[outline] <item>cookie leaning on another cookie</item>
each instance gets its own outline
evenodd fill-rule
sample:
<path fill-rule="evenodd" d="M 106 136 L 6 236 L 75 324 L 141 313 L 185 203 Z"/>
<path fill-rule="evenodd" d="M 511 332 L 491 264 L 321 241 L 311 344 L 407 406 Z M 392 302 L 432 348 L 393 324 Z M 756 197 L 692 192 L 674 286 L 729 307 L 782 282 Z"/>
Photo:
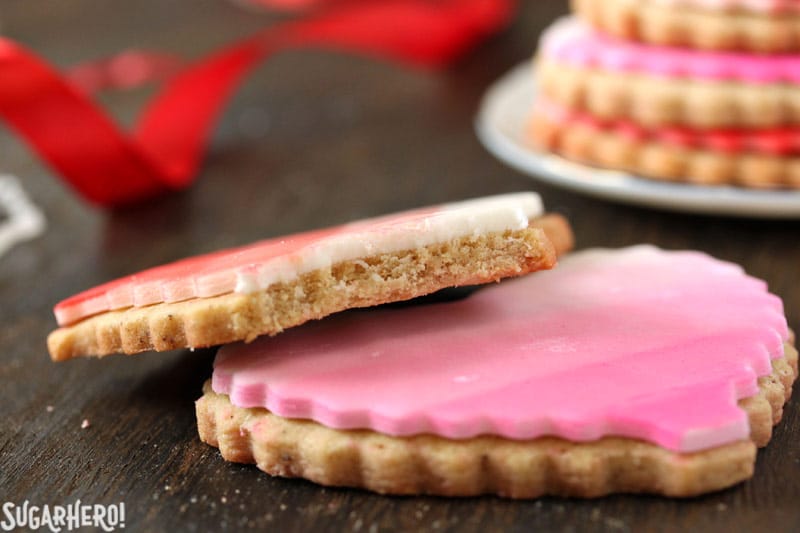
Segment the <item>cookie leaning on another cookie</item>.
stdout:
<path fill-rule="evenodd" d="M 739 267 L 695 252 L 664 252 L 647 246 L 613 251 L 587 251 L 568 256 L 553 270 L 487 287 L 459 302 L 342 314 L 269 338 L 223 347 L 217 355 L 213 377 L 196 405 L 201 439 L 218 448 L 228 461 L 253 462 L 271 475 L 306 478 L 324 484 L 360 487 L 384 493 L 463 496 L 490 493 L 522 499 L 550 494 L 591 497 L 617 492 L 646 492 L 675 496 L 690 496 L 730 486 L 753 475 L 756 447 L 767 444 L 797 375 L 797 354 L 778 298 L 768 293 L 763 282 L 745 275 Z"/>
<path fill-rule="evenodd" d="M 47 338 L 52 359 L 59 361 L 78 356 L 209 346 L 278 333 L 285 329 L 341 310 L 413 298 L 445 287 L 483 283 L 554 266 L 557 254 L 551 240 L 564 249 L 571 247 L 572 235 L 567 221 L 556 215 L 544 215 L 538 195 L 531 193 L 518 193 L 443 205 L 265 241 L 251 245 L 176 262 L 102 285 L 59 303 L 54 310 L 61 327 Z"/>

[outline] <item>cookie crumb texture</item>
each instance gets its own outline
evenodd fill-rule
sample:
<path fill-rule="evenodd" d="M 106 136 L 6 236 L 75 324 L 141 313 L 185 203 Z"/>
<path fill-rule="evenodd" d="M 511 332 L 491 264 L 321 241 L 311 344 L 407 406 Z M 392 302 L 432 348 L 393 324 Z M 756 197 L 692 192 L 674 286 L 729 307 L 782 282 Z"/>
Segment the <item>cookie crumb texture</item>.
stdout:
<path fill-rule="evenodd" d="M 654 44 L 716 50 L 735 50 L 762 53 L 800 52 L 800 15 L 794 12 L 767 15 L 745 10 L 703 9 L 662 5 L 653 0 L 572 0 L 572 6 L 575 13 L 598 29 L 623 39 L 641 41 Z"/>
<path fill-rule="evenodd" d="M 460 441 L 425 435 L 410 437 L 393 437 L 366 430 L 334 430 L 311 421 L 286 419 L 261 408 L 240 408 L 232 405 L 227 396 L 214 393 L 209 382 L 204 385 L 204 394 L 196 403 L 200 440 L 218 448 L 225 459 L 233 462 L 254 463 L 263 471 L 275 476 L 305 478 L 324 485 L 357 487 L 387 494 L 430 494 L 450 496 L 467 496 L 490 494 L 513 498 L 533 498 L 546 495 L 597 497 L 613 493 L 652 493 L 675 497 L 688 497 L 729 487 L 752 476 L 757 446 L 765 446 L 771 437 L 773 425 L 779 422 L 797 374 L 797 351 L 787 342 L 783 359 L 773 360 L 773 373 L 759 378 L 759 392 L 754 396 L 741 400 L 738 405 L 748 414 L 751 430 L 750 439 L 694 453 L 676 453 L 648 443 L 631 439 L 608 437 L 593 442 L 577 443 L 550 437 L 521 441 L 486 436 Z"/>
<path fill-rule="evenodd" d="M 250 341 L 262 334 L 275 335 L 287 328 L 349 308 L 364 307 L 421 296 L 445 287 L 485 283 L 537 270 L 551 268 L 556 262 L 556 250 L 547 235 L 552 234 L 556 247 L 571 246 L 571 235 L 567 222 L 555 214 L 538 220 L 537 227 L 461 238 L 416 249 L 346 261 L 303 275 L 291 282 L 273 284 L 265 290 L 249 294 L 232 293 L 215 297 L 160 304 L 103 313 L 52 332 L 48 338 L 48 347 L 53 361 L 61 361 L 80 356 L 101 356 L 119 352 L 130 354 L 151 350 L 162 351 L 190 347 L 203 347 L 243 340 Z"/>

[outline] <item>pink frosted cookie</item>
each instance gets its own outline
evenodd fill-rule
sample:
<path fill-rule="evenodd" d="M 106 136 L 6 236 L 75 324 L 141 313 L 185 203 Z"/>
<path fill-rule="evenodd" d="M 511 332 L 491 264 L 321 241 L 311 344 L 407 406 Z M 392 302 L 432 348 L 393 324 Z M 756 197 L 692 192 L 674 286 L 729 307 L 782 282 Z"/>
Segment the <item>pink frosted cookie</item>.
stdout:
<path fill-rule="evenodd" d="M 516 193 L 436 206 L 274 239 L 179 261 L 106 283 L 60 302 L 54 310 L 60 328 L 49 335 L 48 346 L 54 361 L 80 356 L 209 346 L 279 333 L 284 329 L 349 308 L 370 306 L 424 295 L 445 287 L 484 283 L 554 266 L 557 254 L 572 247 L 572 232 L 563 217 L 544 214 L 539 197 L 533 193 Z"/>
<path fill-rule="evenodd" d="M 779 298 L 767 292 L 764 282 L 747 276 L 739 267 L 696 252 L 667 252 L 644 246 L 615 251 L 597 250 L 567 255 L 556 269 L 487 287 L 458 302 L 342 314 L 272 337 L 223 347 L 217 355 L 213 376 L 197 406 L 200 439 L 219 448 L 226 460 L 254 463 L 272 475 L 307 478 L 322 484 L 361 487 L 384 493 L 462 495 L 490 493 L 519 498 L 556 494 L 592 497 L 615 492 L 651 492 L 674 496 L 689 496 L 730 486 L 752 476 L 756 447 L 766 445 L 797 373 L 797 360 Z"/>
<path fill-rule="evenodd" d="M 642 41 L 660 45 L 681 46 L 704 49 L 745 50 L 760 53 L 783 53 L 800 51 L 800 1 L 796 0 L 572 0 L 573 9 L 581 17 L 599 29 L 624 39 Z"/>
<path fill-rule="evenodd" d="M 754 187 L 800 187 L 800 55 L 760 56 L 745 53 L 704 51 L 648 45 L 625 41 L 603 35 L 573 17 L 557 21 L 541 38 L 536 65 L 538 96 L 529 131 L 532 141 L 539 146 L 591 164 L 630 171 L 647 177 L 707 184 L 735 184 Z"/>

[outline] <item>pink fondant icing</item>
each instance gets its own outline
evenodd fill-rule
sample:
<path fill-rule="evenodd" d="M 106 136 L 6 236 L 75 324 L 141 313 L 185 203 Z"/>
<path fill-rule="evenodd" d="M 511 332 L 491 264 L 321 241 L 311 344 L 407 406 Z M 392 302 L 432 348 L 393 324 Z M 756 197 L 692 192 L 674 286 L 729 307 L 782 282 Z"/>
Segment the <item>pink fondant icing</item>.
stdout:
<path fill-rule="evenodd" d="M 64 300 L 55 306 L 54 313 L 59 325 L 68 325 L 87 317 L 107 311 L 214 296 L 235 292 L 251 293 L 281 281 L 290 281 L 304 273 L 343 261 L 418 247 L 470 235 L 526 228 L 530 218 L 540 215 L 543 210 L 539 196 L 529 192 L 493 196 L 446 204 L 363 220 L 336 227 L 297 234 L 258 242 L 254 244 L 190 258 L 150 269 L 100 285 Z"/>
<path fill-rule="evenodd" d="M 646 440 L 672 450 L 690 452 L 748 438 L 748 420 L 736 400 L 757 393 L 757 377 L 771 372 L 770 358 L 781 358 L 788 333 L 780 299 L 768 293 L 764 282 L 745 275 L 740 267 L 694 252 L 666 252 L 643 246 L 616 251 L 600 250 L 577 253 L 562 260 L 558 268 L 485 288 L 461 301 L 398 309 L 381 308 L 339 315 L 268 338 L 222 347 L 216 359 L 212 382 L 215 392 L 228 394 L 235 406 L 264 407 L 281 416 L 311 419 L 332 428 L 368 428 L 395 436 L 432 433 L 457 440 L 489 433 L 512 439 L 530 439 L 550 434 L 579 442 L 614 435 Z"/>
<path fill-rule="evenodd" d="M 768 56 L 743 53 L 701 51 L 684 48 L 657 46 L 619 40 L 599 33 L 571 16 L 557 21 L 543 34 L 540 49 L 542 55 L 560 62 L 582 67 L 595 67 L 617 72 L 641 73 L 672 78 L 693 78 L 705 80 L 733 80 L 756 84 L 767 83 L 800 83 L 800 54 L 772 55 Z"/>

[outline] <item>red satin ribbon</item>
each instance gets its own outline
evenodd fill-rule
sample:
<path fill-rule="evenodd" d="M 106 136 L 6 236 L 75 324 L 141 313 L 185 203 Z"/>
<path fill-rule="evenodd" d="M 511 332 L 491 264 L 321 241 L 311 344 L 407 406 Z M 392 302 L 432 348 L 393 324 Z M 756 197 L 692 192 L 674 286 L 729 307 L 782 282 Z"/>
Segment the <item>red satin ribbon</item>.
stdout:
<path fill-rule="evenodd" d="M 183 189 L 193 182 L 214 124 L 227 100 L 250 71 L 277 50 L 300 47 L 328 47 L 429 67 L 442 67 L 506 24 L 514 7 L 514 0 L 366 0 L 359 2 L 337 2 L 330 9 L 304 19 L 277 25 L 207 56 L 176 74 L 145 107 L 131 135 L 124 131 L 74 83 L 25 48 L 9 40 L 0 38 L 0 114 L 48 163 L 86 199 L 98 205 L 113 206 L 137 201 L 171 190 Z M 102 80 L 85 81 L 84 86 L 91 90 L 104 87 Z M 80 83 L 80 75 L 71 74 Z"/>

